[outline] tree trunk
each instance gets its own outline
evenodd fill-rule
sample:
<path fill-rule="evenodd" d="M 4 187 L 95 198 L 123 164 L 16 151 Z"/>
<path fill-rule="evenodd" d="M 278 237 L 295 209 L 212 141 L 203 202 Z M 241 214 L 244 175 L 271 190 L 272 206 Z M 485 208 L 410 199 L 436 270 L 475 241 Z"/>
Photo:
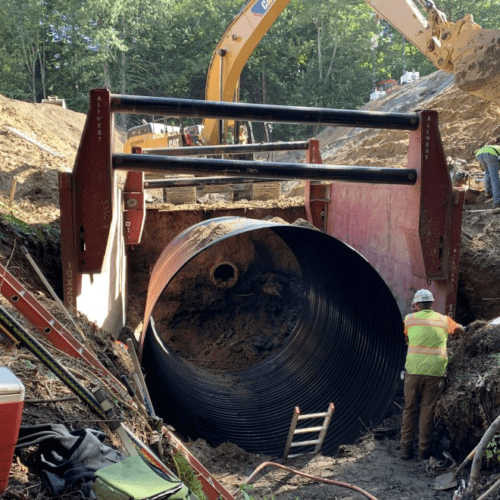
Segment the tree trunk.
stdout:
<path fill-rule="evenodd" d="M 262 68 L 262 102 L 263 104 L 267 104 L 267 84 L 264 65 Z M 264 122 L 263 125 L 265 140 L 266 143 L 270 142 L 269 129 L 268 131 L 267 123 Z"/>
<path fill-rule="evenodd" d="M 263 104 L 267 104 L 267 85 L 265 71 L 264 65 L 262 68 L 262 102 Z"/>
<path fill-rule="evenodd" d="M 321 30 L 322 24 L 321 22 L 316 20 L 317 19 L 313 19 L 314 24 L 316 25 L 317 30 L 318 50 L 317 48 L 318 54 L 319 78 L 319 80 L 321 83 L 323 78 L 322 71 L 322 63 L 321 42 Z"/>
<path fill-rule="evenodd" d="M 36 77 L 35 79 L 36 73 L 36 56 L 33 56 L 32 61 L 31 70 L 32 80 L 33 100 L 34 104 L 36 101 Z"/>
<path fill-rule="evenodd" d="M 36 102 L 36 63 L 37 57 L 34 46 L 30 41 L 24 38 L 24 33 L 18 28 L 19 37 L 22 48 L 24 59 L 25 66 L 31 79 L 33 102 Z"/>
<path fill-rule="evenodd" d="M 327 73 L 325 77 L 325 80 L 329 80 L 328 79 L 331 73 L 336 55 L 338 44 L 338 33 L 337 20 L 335 20 L 334 23 L 335 31 L 334 46 L 331 60 Z"/>
<path fill-rule="evenodd" d="M 406 38 L 402 37 L 402 58 L 403 74 L 407 73 L 406 72 L 406 66 L 405 47 L 405 39 Z"/>
<path fill-rule="evenodd" d="M 126 63 L 126 58 L 125 53 L 123 50 L 121 53 L 121 93 L 124 94 L 126 93 L 126 69 L 125 71 Z M 127 115 L 120 112 L 118 121 L 120 127 L 126 130 L 127 128 Z"/>
<path fill-rule="evenodd" d="M 43 99 L 47 99 L 46 84 L 46 62 L 45 39 L 45 35 L 42 31 L 42 39 L 41 50 L 38 50 L 38 61 L 40 69 L 40 73 L 42 84 L 42 93 Z"/>
<path fill-rule="evenodd" d="M 124 94 L 126 93 L 126 58 L 125 51 L 121 51 L 121 65 L 120 69 L 121 81 L 121 93 Z M 127 114 L 121 113 L 118 120 L 119 126 L 126 130 L 127 128 Z M 123 16 L 122 19 L 122 39 L 124 40 L 126 35 L 125 30 L 125 24 Z"/>
<path fill-rule="evenodd" d="M 111 84 L 109 72 L 109 66 L 107 61 L 106 60 L 103 64 L 103 68 L 104 84 L 105 88 L 109 90 L 111 89 Z"/>
<path fill-rule="evenodd" d="M 376 63 L 376 58 L 375 49 L 373 49 L 372 52 L 372 90 L 375 91 L 376 89 L 375 69 Z"/>
<path fill-rule="evenodd" d="M 106 46 L 106 58 L 104 63 L 103 64 L 104 87 L 110 91 L 111 91 L 111 83 L 109 71 L 109 62 L 108 64 L 109 56 L 109 46 Z"/>

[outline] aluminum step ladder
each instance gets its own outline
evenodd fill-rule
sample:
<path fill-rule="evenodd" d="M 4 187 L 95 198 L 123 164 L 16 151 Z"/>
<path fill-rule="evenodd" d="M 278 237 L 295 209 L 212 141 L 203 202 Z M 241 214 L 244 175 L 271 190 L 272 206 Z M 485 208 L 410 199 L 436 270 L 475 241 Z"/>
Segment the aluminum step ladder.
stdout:
<path fill-rule="evenodd" d="M 284 459 L 292 458 L 304 454 L 316 454 L 320 452 L 322 446 L 335 408 L 333 403 L 330 403 L 326 412 L 322 413 L 306 414 L 302 415 L 299 407 L 295 407 L 284 452 Z M 296 429 L 298 421 L 312 419 L 318 419 L 323 418 L 323 424 L 320 426 L 302 428 Z M 305 441 L 299 441 L 293 442 L 294 436 L 300 434 L 313 433 L 318 432 L 319 434 L 318 439 Z M 289 454 L 291 448 L 311 446 L 315 444 L 315 448 L 313 452 L 306 452 L 294 454 Z"/>

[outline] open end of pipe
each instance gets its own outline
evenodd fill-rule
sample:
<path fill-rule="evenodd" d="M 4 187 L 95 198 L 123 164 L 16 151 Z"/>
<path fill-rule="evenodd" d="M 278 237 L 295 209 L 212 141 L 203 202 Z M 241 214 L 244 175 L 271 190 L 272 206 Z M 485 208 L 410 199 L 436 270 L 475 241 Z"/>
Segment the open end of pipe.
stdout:
<path fill-rule="evenodd" d="M 333 401 L 336 408 L 322 450 L 326 454 L 334 454 L 339 444 L 352 443 L 367 426 L 374 425 L 384 417 L 391 402 L 404 361 L 405 349 L 401 315 L 390 290 L 370 264 L 353 249 L 336 239 L 309 228 L 233 217 L 216 219 L 196 225 L 179 235 L 164 251 L 155 268 L 166 270 L 166 275 L 153 271 L 150 291 L 160 286 L 167 291 L 197 259 L 209 259 L 212 251 L 219 256 L 217 263 L 232 262 L 240 271 L 238 282 L 231 290 L 216 288 L 210 281 L 211 288 L 251 303 L 257 289 L 235 293 L 247 280 L 244 265 L 236 261 L 237 252 L 231 252 L 231 260 L 220 258 L 221 246 L 228 245 L 248 253 L 247 239 L 264 229 L 278 237 L 297 262 L 302 286 L 296 319 L 282 345 L 263 359 L 258 359 L 242 368 L 221 365 L 215 371 L 209 363 L 188 362 L 176 353 L 171 342 L 164 339 L 165 326 L 160 318 L 162 309 L 170 307 L 174 300 L 148 299 L 154 309 L 144 341 L 143 364 L 151 382 L 150 389 L 156 411 L 183 436 L 192 439 L 203 438 L 213 446 L 229 441 L 250 452 L 282 456 L 294 408 L 299 406 L 303 413 L 324 412 Z M 266 300 L 284 301 L 285 290 L 274 283 L 260 280 L 259 291 L 267 290 Z M 199 308 L 200 322 L 205 322 L 209 311 L 218 301 L 213 301 L 205 311 Z M 258 314 L 251 306 L 245 320 L 250 326 Z M 224 337 L 215 346 L 228 350 L 232 339 Z M 254 245 L 258 254 L 266 254 L 266 245 Z M 194 343 L 205 345 L 203 336 L 193 335 Z M 219 237 L 209 238 L 206 231 L 209 226 Z M 221 273 L 230 279 L 230 269 L 221 268 Z M 233 356 L 226 350 L 224 356 L 229 359 Z M 198 286 L 199 297 L 204 291 Z"/>
<path fill-rule="evenodd" d="M 236 265 L 231 262 L 226 261 L 224 262 L 218 263 L 213 266 L 210 271 L 210 275 L 212 282 L 216 287 L 221 288 L 231 288 L 237 283 L 239 275 L 239 271 Z"/>

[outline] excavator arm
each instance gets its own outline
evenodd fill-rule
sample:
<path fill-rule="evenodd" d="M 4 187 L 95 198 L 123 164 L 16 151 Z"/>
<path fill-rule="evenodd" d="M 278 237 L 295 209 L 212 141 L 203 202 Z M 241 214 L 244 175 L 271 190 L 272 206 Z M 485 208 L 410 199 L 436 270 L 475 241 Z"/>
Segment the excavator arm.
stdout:
<path fill-rule="evenodd" d="M 205 96 L 205 100 L 230 102 L 237 100 L 238 83 L 242 71 L 248 59 L 262 38 L 291 0 L 249 0 L 240 12 L 235 16 L 215 49 L 208 71 Z M 205 119 L 203 123 L 202 139 L 205 144 L 217 144 L 222 142 L 220 137 L 219 120 Z"/>
<path fill-rule="evenodd" d="M 500 30 L 484 29 L 474 22 L 470 14 L 455 22 L 448 21 L 444 13 L 439 10 L 432 0 L 418 0 L 427 13 L 427 19 L 412 0 L 365 0 L 368 5 L 374 9 L 377 14 L 388 22 L 427 57 L 432 61 L 437 68 L 454 74 L 456 84 L 462 90 L 488 100 L 500 101 Z"/>

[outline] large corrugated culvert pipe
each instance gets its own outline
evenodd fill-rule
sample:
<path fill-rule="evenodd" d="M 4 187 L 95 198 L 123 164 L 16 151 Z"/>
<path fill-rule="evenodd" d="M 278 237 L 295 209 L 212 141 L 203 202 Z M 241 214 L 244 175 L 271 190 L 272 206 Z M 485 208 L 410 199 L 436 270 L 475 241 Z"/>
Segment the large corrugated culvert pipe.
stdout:
<path fill-rule="evenodd" d="M 324 412 L 332 401 L 336 407 L 322 450 L 323 454 L 334 454 L 339 444 L 351 444 L 362 431 L 384 418 L 392 401 L 404 360 L 405 348 L 401 314 L 389 288 L 367 260 L 346 244 L 315 229 L 291 224 L 234 217 L 223 217 L 196 224 L 179 235 L 165 248 L 153 270 L 149 287 L 142 343 L 142 363 L 146 371 L 148 384 L 156 411 L 183 436 L 193 439 L 203 438 L 213 446 L 229 441 L 250 452 L 278 456 L 283 453 L 294 408 L 299 406 L 303 414 Z M 209 370 L 188 362 L 169 349 L 154 327 L 154 308 L 163 291 L 188 262 L 217 243 L 262 229 L 270 230 L 280 237 L 293 254 L 299 264 L 303 282 L 303 302 L 298 321 L 283 346 L 264 359 L 238 371 Z"/>

